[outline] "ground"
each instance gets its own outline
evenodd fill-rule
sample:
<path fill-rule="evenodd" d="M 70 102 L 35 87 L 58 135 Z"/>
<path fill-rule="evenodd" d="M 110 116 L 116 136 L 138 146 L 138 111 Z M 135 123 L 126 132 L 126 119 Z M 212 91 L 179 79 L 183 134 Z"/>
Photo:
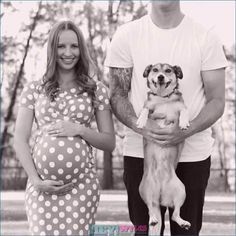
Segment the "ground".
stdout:
<path fill-rule="evenodd" d="M 222 236 L 231 235 L 235 235 L 235 198 L 234 194 L 224 193 L 211 193 L 207 193 L 204 209 L 203 228 L 202 226 L 201 235 L 217 235 Z M 29 235 L 24 206 L 24 193 L 20 191 L 18 192 L 2 192 L 1 199 L 1 235 Z M 127 205 L 127 197 L 125 191 L 116 191 L 102 191 L 101 196 L 101 201 L 98 209 L 96 225 L 111 226 L 132 226 L 129 220 Z M 169 235 L 169 224 L 166 217 L 166 231 L 165 235 Z M 131 233 L 125 234 L 120 232 L 120 235 L 132 235 Z"/>

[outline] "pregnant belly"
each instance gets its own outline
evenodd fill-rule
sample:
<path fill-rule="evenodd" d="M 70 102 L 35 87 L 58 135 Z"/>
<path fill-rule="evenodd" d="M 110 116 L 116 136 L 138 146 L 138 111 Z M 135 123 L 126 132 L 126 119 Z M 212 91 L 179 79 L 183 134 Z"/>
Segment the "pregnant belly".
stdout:
<path fill-rule="evenodd" d="M 43 135 L 39 140 L 35 146 L 33 153 L 33 159 L 37 170 L 42 179 L 62 180 L 65 183 L 71 182 L 76 182 L 80 177 L 82 180 L 84 173 L 85 175 L 93 165 L 93 159 L 91 149 L 84 140 L 78 137 L 54 137 L 47 135 Z"/>

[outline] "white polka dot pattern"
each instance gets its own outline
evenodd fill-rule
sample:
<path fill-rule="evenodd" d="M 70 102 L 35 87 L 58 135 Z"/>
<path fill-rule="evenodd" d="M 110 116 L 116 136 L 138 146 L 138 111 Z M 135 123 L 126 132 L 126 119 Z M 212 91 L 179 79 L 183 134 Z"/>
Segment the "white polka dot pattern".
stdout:
<path fill-rule="evenodd" d="M 71 182 L 75 184 L 73 189 L 64 195 L 51 195 L 36 191 L 30 182 L 27 182 L 25 204 L 26 202 L 26 210 L 30 228 L 32 235 L 88 235 L 89 225 L 95 223 L 94 219 L 99 201 L 99 183 L 94 166 L 95 162 L 91 147 L 84 140 L 79 137 L 52 137 L 45 132 L 45 127 L 52 123 L 61 120 L 73 120 L 79 123 L 88 125 L 94 114 L 94 110 L 99 110 L 110 109 L 108 94 L 105 86 L 101 82 L 97 83 L 97 89 L 95 93 L 95 108 L 87 91 L 79 94 L 75 88 L 65 91 L 60 91 L 54 102 L 50 102 L 40 88 L 40 82 L 30 82 L 24 89 L 21 96 L 20 106 L 35 110 L 35 116 L 38 123 L 39 131 L 39 136 L 35 145 L 32 157 L 39 175 L 43 179 L 62 180 L 65 184 Z"/>
<path fill-rule="evenodd" d="M 103 110 L 110 109 L 110 105 L 109 100 L 107 88 L 100 82 L 97 84 L 96 99 L 98 103 L 98 110 Z"/>

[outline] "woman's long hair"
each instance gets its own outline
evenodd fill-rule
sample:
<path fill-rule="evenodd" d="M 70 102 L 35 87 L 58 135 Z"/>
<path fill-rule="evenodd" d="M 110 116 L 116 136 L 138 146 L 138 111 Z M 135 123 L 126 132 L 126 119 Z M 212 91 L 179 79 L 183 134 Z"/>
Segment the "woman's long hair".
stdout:
<path fill-rule="evenodd" d="M 51 30 L 49 34 L 47 49 L 47 66 L 46 71 L 43 77 L 43 82 L 42 86 L 45 92 L 47 97 L 52 101 L 54 100 L 57 95 L 59 87 L 57 71 L 57 48 L 59 40 L 60 33 L 64 30 L 72 30 L 77 35 L 80 54 L 78 62 L 75 66 L 76 78 L 75 82 L 79 86 L 91 96 L 94 101 L 96 86 L 96 82 L 92 78 L 90 73 L 95 72 L 95 67 L 93 62 L 90 56 L 83 36 L 81 31 L 77 28 L 73 22 L 69 21 L 63 21 L 55 24 Z"/>

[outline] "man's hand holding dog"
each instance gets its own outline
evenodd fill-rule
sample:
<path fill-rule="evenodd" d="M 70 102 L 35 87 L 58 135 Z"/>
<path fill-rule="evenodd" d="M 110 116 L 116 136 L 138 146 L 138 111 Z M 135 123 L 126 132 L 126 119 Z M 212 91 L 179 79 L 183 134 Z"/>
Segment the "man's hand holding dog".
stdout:
<path fill-rule="evenodd" d="M 170 125 L 163 128 L 159 127 L 154 120 L 148 119 L 146 126 L 143 129 L 143 135 L 144 137 L 157 143 L 162 146 L 169 146 L 176 145 L 182 142 L 188 137 L 192 134 L 190 134 L 190 129 L 184 130 L 182 130 L 179 126 L 178 121 Z"/>

